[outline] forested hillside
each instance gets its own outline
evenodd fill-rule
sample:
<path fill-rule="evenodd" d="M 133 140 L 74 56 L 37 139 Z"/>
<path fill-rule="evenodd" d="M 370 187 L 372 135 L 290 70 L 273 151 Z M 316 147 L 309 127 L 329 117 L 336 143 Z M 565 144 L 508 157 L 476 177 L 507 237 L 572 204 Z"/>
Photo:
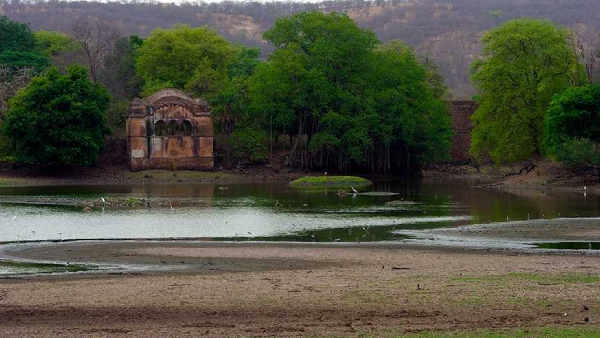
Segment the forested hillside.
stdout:
<path fill-rule="evenodd" d="M 263 58 L 273 50 L 262 38 L 262 33 L 271 27 L 277 18 L 304 11 L 316 10 L 345 12 L 362 27 L 372 29 L 383 42 L 395 39 L 402 39 L 414 47 L 418 53 L 428 56 L 436 61 L 452 92 L 457 99 L 473 95 L 473 88 L 469 81 L 469 65 L 480 52 L 479 39 L 483 32 L 508 20 L 523 17 L 545 18 L 574 29 L 588 46 L 597 46 L 600 29 L 600 7 L 597 0 L 445 0 L 338 1 L 328 1 L 321 3 L 272 2 L 268 3 L 251 2 L 185 3 L 181 5 L 153 3 L 123 2 L 98 3 L 94 2 L 26 2 L 15 0 L 0 3 L 0 13 L 14 20 L 29 23 L 33 30 L 52 30 L 67 31 L 74 19 L 89 17 L 99 17 L 121 28 L 124 33 L 146 36 L 156 27 L 170 27 L 178 23 L 184 23 L 194 26 L 207 25 L 216 29 L 230 41 L 261 48 Z"/>

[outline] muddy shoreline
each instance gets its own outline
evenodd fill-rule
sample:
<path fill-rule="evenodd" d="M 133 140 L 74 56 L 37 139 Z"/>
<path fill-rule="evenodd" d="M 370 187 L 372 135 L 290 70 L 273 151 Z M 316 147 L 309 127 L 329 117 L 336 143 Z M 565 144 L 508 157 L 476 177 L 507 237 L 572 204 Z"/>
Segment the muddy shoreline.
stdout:
<path fill-rule="evenodd" d="M 53 276 L 0 280 L 0 336 L 5 337 L 153 337 L 245 337 L 358 336 L 367 334 L 382 337 L 391 337 L 425 330 L 468 331 L 483 329 L 553 326 L 574 327 L 600 324 L 600 258 L 592 256 L 553 255 L 518 252 L 492 252 L 452 248 L 431 248 L 404 246 L 308 245 L 290 244 L 132 242 L 128 243 L 73 243 L 26 249 L 19 254 L 25 257 L 46 257 L 94 262 L 133 262 L 144 265 L 188 265 L 190 269 L 136 273 Z"/>
<path fill-rule="evenodd" d="M 0 279 L 0 336 L 9 338 L 50 337 L 96 338 L 201 337 L 395 337 L 422 331 L 474 332 L 479 330 L 548 327 L 597 327 L 600 323 L 600 251 L 555 251 L 513 247 L 455 246 L 433 244 L 426 236 L 438 236 L 464 242 L 503 241 L 510 243 L 565 240 L 600 241 L 600 219 L 555 219 L 499 223 L 419 231 L 425 238 L 422 243 L 234 243 L 182 240 L 81 241 L 0 245 L 1 259 L 101 266 L 109 270 Z M 22 185 L 93 184 L 121 184 L 255 182 L 269 176 L 256 175 L 245 181 L 219 173 L 136 173 L 124 180 L 117 171 L 115 176 L 95 176 L 107 181 L 96 181 L 85 178 L 59 178 L 14 176 Z M 14 181 L 2 181 L 4 173 L 0 172 L 0 186 L 13 186 Z"/>

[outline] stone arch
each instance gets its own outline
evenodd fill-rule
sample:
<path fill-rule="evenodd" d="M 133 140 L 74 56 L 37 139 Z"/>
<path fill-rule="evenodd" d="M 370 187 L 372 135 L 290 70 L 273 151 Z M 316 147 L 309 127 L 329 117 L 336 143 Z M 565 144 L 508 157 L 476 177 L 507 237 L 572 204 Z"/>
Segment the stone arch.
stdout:
<path fill-rule="evenodd" d="M 210 169 L 214 167 L 212 119 L 210 107 L 206 101 L 192 98 L 180 90 L 170 89 L 165 89 L 143 99 L 134 99 L 129 108 L 129 113 L 127 121 L 127 134 L 131 170 L 148 169 L 168 169 L 173 161 L 177 160 L 178 168 L 201 169 Z"/>
<path fill-rule="evenodd" d="M 167 136 L 167 126 L 165 121 L 163 120 L 159 120 L 155 122 L 154 129 L 154 135 L 157 136 Z"/>
<path fill-rule="evenodd" d="M 193 127 L 191 121 L 187 119 L 183 120 L 181 127 L 182 134 L 185 136 L 191 136 L 193 133 Z"/>
<path fill-rule="evenodd" d="M 176 136 L 180 134 L 180 126 L 177 120 L 170 120 L 166 126 L 166 132 L 167 136 Z"/>

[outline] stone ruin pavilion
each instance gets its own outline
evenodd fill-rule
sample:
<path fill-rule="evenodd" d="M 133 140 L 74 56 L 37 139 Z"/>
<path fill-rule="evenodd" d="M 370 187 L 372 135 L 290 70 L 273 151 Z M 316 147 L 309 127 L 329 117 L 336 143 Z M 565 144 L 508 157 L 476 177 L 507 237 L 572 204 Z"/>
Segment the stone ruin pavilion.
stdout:
<path fill-rule="evenodd" d="M 209 105 L 206 101 L 191 98 L 181 91 L 172 89 L 167 89 L 158 92 L 144 99 L 137 98 L 132 101 L 127 118 L 127 134 L 129 163 L 131 170 L 164 169 L 195 169 L 209 170 L 214 168 L 213 143 L 214 139 L 212 117 Z"/>

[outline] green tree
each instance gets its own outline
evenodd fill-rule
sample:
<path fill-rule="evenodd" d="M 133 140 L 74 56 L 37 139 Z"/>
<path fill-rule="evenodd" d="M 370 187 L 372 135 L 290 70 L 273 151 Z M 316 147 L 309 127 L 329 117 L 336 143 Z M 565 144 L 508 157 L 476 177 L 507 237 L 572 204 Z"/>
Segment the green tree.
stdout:
<path fill-rule="evenodd" d="M 287 163 L 302 166 L 308 165 L 306 155 L 299 151 L 301 135 L 306 134 L 311 135 L 315 133 L 320 117 L 331 111 L 345 115 L 355 112 L 360 101 L 357 95 L 365 86 L 367 72 L 365 68 L 374 47 L 379 43 L 373 32 L 359 28 L 348 16 L 336 13 L 327 14 L 311 12 L 278 19 L 273 27 L 264 33 L 264 38 L 275 46 L 276 50 L 270 55 L 268 64 L 258 68 L 250 84 L 250 94 L 255 110 L 266 114 L 267 120 L 280 130 L 296 129 L 298 136 Z M 360 161 L 360 156 L 357 152 L 353 157 Z"/>
<path fill-rule="evenodd" d="M 161 88 L 174 87 L 183 90 L 192 79 L 197 80 L 203 78 L 209 69 L 226 75 L 227 68 L 234 52 L 234 47 L 215 31 L 206 27 L 191 28 L 188 26 L 180 25 L 170 29 L 155 29 L 148 37 L 143 45 L 139 48 L 139 52 L 136 62 L 136 68 L 139 74 L 146 83 L 144 94 L 150 94 L 150 88 L 154 91 Z"/>
<path fill-rule="evenodd" d="M 28 26 L 25 24 L 12 21 L 5 16 L 0 16 L 0 65 L 13 70 L 24 68 L 32 68 L 39 72 L 43 70 L 49 66 L 49 61 L 47 57 L 38 51 L 35 36 Z"/>
<path fill-rule="evenodd" d="M 264 163 L 267 158 L 267 140 L 268 138 L 266 132 L 262 130 L 258 127 L 253 125 L 249 125 L 236 129 L 231 135 L 231 141 L 230 139 L 233 157 L 239 160 L 246 159 L 254 163 Z"/>
<path fill-rule="evenodd" d="M 446 156 L 449 143 L 449 121 L 442 103 L 428 84 L 427 71 L 419 62 L 410 48 L 376 50 L 379 43 L 373 32 L 359 28 L 346 14 L 311 12 L 280 19 L 263 37 L 277 48 L 270 56 L 268 62 L 259 66 L 250 80 L 249 89 L 252 106 L 265 124 L 285 133 L 295 131 L 297 137 L 287 164 L 295 166 L 345 171 L 358 169 L 382 172 L 392 171 L 412 171 L 420 163 L 437 160 Z M 301 142 L 306 134 L 308 142 Z"/>
<path fill-rule="evenodd" d="M 211 68 L 206 62 L 202 62 L 197 68 L 187 84 L 185 86 L 185 91 L 192 94 L 197 97 L 202 97 L 210 101 L 219 93 L 223 91 L 228 81 L 226 70 L 219 70 Z"/>
<path fill-rule="evenodd" d="M 578 62 L 571 43 L 570 32 L 566 29 L 557 27 L 547 20 L 520 19 L 508 22 L 484 34 L 482 39 L 483 49 L 483 56 L 472 64 L 472 79 L 478 90 L 477 100 L 480 105 L 473 117 L 474 127 L 472 135 L 471 153 L 476 159 L 488 153 L 496 163 L 521 161 L 541 153 L 542 147 L 545 114 L 553 95 L 561 92 L 570 85 L 578 83 L 582 78 L 582 65 Z"/>
<path fill-rule="evenodd" d="M 80 47 L 72 38 L 65 34 L 60 32 L 54 31 L 37 31 L 34 33 L 37 43 L 37 49 L 39 50 L 48 57 L 52 57 L 57 56 L 63 52 L 74 51 L 80 48 Z"/>
<path fill-rule="evenodd" d="M 600 179 L 600 144 L 587 139 L 578 139 L 576 138 L 565 141 L 560 147 L 556 149 L 554 157 L 568 168 L 573 170 L 578 173 L 590 173 Z"/>
<path fill-rule="evenodd" d="M 452 133 L 450 120 L 445 103 L 442 99 L 446 94 L 446 88 L 443 80 L 439 74 L 435 75 L 435 68 L 430 68 L 416 55 L 412 49 L 408 49 L 402 52 L 391 50 L 378 51 L 372 72 L 374 87 L 373 99 L 372 103 L 378 112 L 380 119 L 379 125 L 375 129 L 379 134 L 383 147 L 391 147 L 393 156 L 406 157 L 402 162 L 406 167 L 403 171 L 411 171 L 410 166 L 416 166 L 420 164 L 441 162 L 449 160 Z"/>
<path fill-rule="evenodd" d="M 106 111 L 111 97 L 101 84 L 89 82 L 86 67 L 75 65 L 68 68 L 67 75 L 61 75 L 56 68 L 51 68 L 44 74 L 33 79 L 29 85 L 12 99 L 3 128 L 4 133 L 9 137 L 14 147 L 14 154 L 17 161 L 23 163 L 50 166 L 65 166 L 90 165 L 96 160 L 104 142 L 104 137 L 108 131 L 106 125 Z"/>
<path fill-rule="evenodd" d="M 600 106 L 600 85 L 589 84 L 584 86 L 569 88 L 561 94 L 555 95 L 551 103 L 545 118 L 545 134 L 544 143 L 546 152 L 551 155 L 554 155 L 564 142 L 574 139 L 587 139 L 593 142 L 600 142 Z"/>
<path fill-rule="evenodd" d="M 50 62 L 48 58 L 44 55 L 36 51 L 18 51 L 8 50 L 0 54 L 0 65 L 3 65 L 8 68 L 15 70 L 26 68 L 33 69 L 38 73 L 44 70 L 50 66 Z"/>
<path fill-rule="evenodd" d="M 259 48 L 249 48 L 242 46 L 236 46 L 234 55 L 227 68 L 227 72 L 224 77 L 213 71 L 216 80 L 209 82 L 205 82 L 209 90 L 198 90 L 198 88 L 191 88 L 194 95 L 201 96 L 208 98 L 211 105 L 215 124 L 215 130 L 222 135 L 219 150 L 224 151 L 224 164 L 228 167 L 232 159 L 240 160 L 244 157 L 252 162 L 263 162 L 266 158 L 266 139 L 265 132 L 261 128 L 260 121 L 257 121 L 257 114 L 250 114 L 248 99 L 248 79 L 254 72 L 256 68 L 261 62 L 258 58 L 260 54 Z M 243 138 L 248 136 L 248 144 L 244 143 Z"/>
<path fill-rule="evenodd" d="M 143 45 L 144 40 L 137 36 L 133 35 L 128 37 L 123 37 L 117 40 L 111 53 L 107 56 L 99 75 L 100 80 L 109 90 L 112 96 L 116 98 L 130 100 L 140 95 L 142 88 L 143 82 L 141 78 L 137 73 L 135 68 L 135 64 L 138 54 L 138 49 Z"/>
<path fill-rule="evenodd" d="M 0 16 L 0 54 L 6 51 L 30 51 L 36 49 L 36 42 L 34 34 L 26 24 L 13 21 L 5 16 Z"/>
<path fill-rule="evenodd" d="M 0 66 L 0 120 L 4 120 L 4 115 L 8 107 L 9 100 L 21 89 L 27 86 L 28 84 L 35 75 L 34 69 L 25 68 L 17 70 L 16 71 L 8 68 Z"/>
<path fill-rule="evenodd" d="M 237 122 L 243 119 L 248 119 L 253 120 L 256 116 L 248 116 L 249 111 L 245 108 L 249 105 L 248 100 L 248 80 L 261 62 L 259 59 L 260 51 L 258 48 L 249 48 L 241 46 L 236 46 L 236 52 L 228 67 L 228 74 L 220 89 L 210 100 L 217 130 L 227 136 L 232 133 Z"/>
<path fill-rule="evenodd" d="M 420 64 L 426 69 L 427 82 L 436 97 L 445 99 L 448 93 L 448 88 L 443 77 L 440 73 L 437 65 L 434 60 L 427 56 L 417 56 Z M 392 40 L 378 47 L 378 50 L 383 51 L 393 51 L 400 54 L 409 53 L 416 55 L 413 48 L 402 40 Z"/>
<path fill-rule="evenodd" d="M 585 171 L 591 171 L 600 178 L 600 127 L 597 123 L 600 119 L 600 85 L 589 84 L 585 86 L 569 88 L 565 92 L 555 95 L 545 118 L 545 135 L 544 142 L 546 153 L 566 165 L 568 168 Z"/>
<path fill-rule="evenodd" d="M 104 62 L 98 73 L 99 81 L 106 86 L 110 93 L 112 98 L 108 112 L 108 122 L 113 134 L 120 132 L 125 132 L 126 118 L 128 111 L 128 105 L 133 98 L 140 96 L 142 89 L 143 81 L 136 71 L 135 66 L 138 50 L 143 44 L 144 40 L 141 37 L 135 36 L 123 37 L 117 40 L 113 49 L 106 57 Z"/>
<path fill-rule="evenodd" d="M 250 48 L 242 46 L 236 46 L 236 52 L 234 57 L 230 63 L 228 67 L 228 74 L 230 79 L 247 78 L 253 74 L 255 70 L 261 62 L 259 58 L 260 56 L 260 48 Z"/>

